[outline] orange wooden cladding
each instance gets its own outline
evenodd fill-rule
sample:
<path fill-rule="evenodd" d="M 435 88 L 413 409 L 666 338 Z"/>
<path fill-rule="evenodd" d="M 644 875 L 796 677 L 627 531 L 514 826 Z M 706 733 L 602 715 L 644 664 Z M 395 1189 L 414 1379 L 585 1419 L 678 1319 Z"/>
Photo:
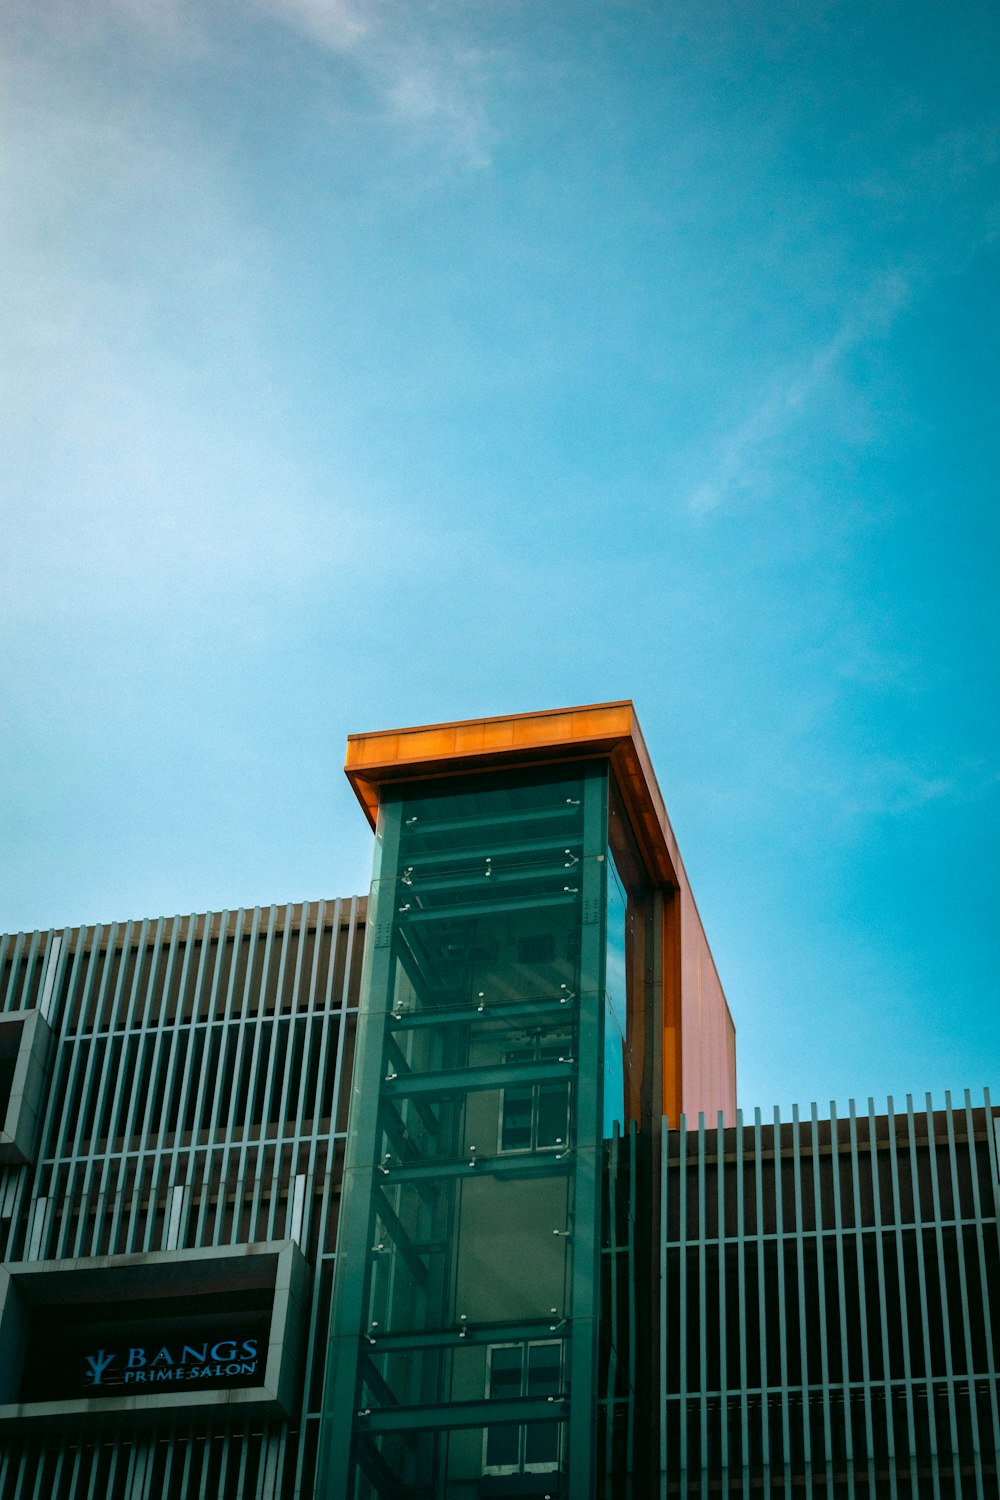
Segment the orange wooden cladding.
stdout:
<path fill-rule="evenodd" d="M 387 783 L 604 757 L 610 761 L 652 884 L 662 891 L 664 900 L 661 1023 L 663 1030 L 662 1108 L 675 1124 L 682 1110 L 691 1116 L 703 1111 L 711 1121 L 720 1109 L 730 1121 L 735 1115 L 735 1032 L 632 701 L 623 701 L 350 735 L 344 769 L 372 827 L 376 827 L 380 790 Z"/>
<path fill-rule="evenodd" d="M 659 884 L 676 884 L 674 872 L 676 844 L 632 702 L 627 700 L 613 703 L 449 723 L 349 736 L 345 771 L 373 827 L 376 823 L 379 788 L 388 781 L 452 775 L 458 772 L 607 756 L 611 760 L 652 877 Z"/>

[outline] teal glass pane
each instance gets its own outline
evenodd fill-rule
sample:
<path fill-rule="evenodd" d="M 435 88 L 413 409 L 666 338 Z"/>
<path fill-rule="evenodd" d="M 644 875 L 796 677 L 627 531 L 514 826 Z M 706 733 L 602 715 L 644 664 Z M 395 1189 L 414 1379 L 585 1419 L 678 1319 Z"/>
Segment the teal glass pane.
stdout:
<path fill-rule="evenodd" d="M 610 1139 L 616 1123 L 621 1131 L 625 1121 L 625 1069 L 627 1049 L 627 896 L 610 849 L 607 856 L 605 981 L 605 1012 L 603 1062 L 603 1135 Z"/>
<path fill-rule="evenodd" d="M 510 1343 L 501 1328 L 493 1330 L 493 1342 L 463 1336 L 446 1345 L 437 1339 L 421 1346 L 419 1338 L 408 1341 L 417 1347 L 397 1348 L 390 1337 L 368 1340 L 361 1361 L 361 1399 L 368 1414 L 382 1410 L 397 1412 L 399 1408 L 439 1407 L 448 1403 L 473 1403 L 507 1397 L 555 1398 L 561 1394 L 564 1340 L 553 1336 L 550 1323 L 539 1322 L 535 1334 Z"/>
<path fill-rule="evenodd" d="M 521 1395 L 524 1355 L 522 1346 L 498 1346 L 491 1351 L 489 1392 L 490 1398 Z"/>
<path fill-rule="evenodd" d="M 518 1427 L 498 1425 L 487 1431 L 485 1466 L 486 1472 L 499 1473 L 514 1473 L 519 1469 L 521 1456 L 521 1431 Z"/>
<path fill-rule="evenodd" d="M 424 1181 L 376 1185 L 373 1195 L 367 1334 L 379 1336 L 420 1330 L 461 1329 L 462 1325 L 562 1318 L 568 1311 L 572 1246 L 573 1177 L 568 1168 L 560 1175 L 500 1179 L 488 1176 L 438 1180 L 429 1191 Z"/>
<path fill-rule="evenodd" d="M 572 871 L 557 863 L 522 888 L 479 876 L 473 889 L 456 886 L 446 896 L 438 888 L 428 892 L 415 872 L 410 881 L 379 879 L 373 891 L 380 919 L 393 922 L 395 969 L 390 990 L 381 1003 L 406 1018 L 447 1008 L 492 1010 L 506 1003 L 520 1004 L 533 1000 L 563 1001 L 579 992 L 582 877 L 588 874 L 581 859 Z M 377 1007 L 380 998 L 372 994 L 369 1003 Z"/>
<path fill-rule="evenodd" d="M 565 1424 L 551 1421 L 514 1424 L 497 1421 L 488 1425 L 437 1432 L 420 1432 L 362 1437 L 363 1458 L 350 1492 L 353 1500 L 397 1500 L 407 1495 L 441 1497 L 445 1500 L 484 1500 L 516 1496 L 518 1500 L 563 1500 L 572 1493 L 566 1477 Z M 534 1456 L 528 1457 L 528 1443 Z"/>
<path fill-rule="evenodd" d="M 530 1396 L 543 1397 L 557 1396 L 561 1388 L 561 1349 L 559 1344 L 552 1342 L 542 1342 L 529 1345 L 527 1351 L 528 1358 L 527 1363 L 526 1394 Z"/>
<path fill-rule="evenodd" d="M 534 1133 L 532 1144 L 536 1149 L 557 1149 L 568 1139 L 570 1100 L 570 1088 L 568 1084 L 538 1085 L 537 1100 L 534 1117 Z"/>
<path fill-rule="evenodd" d="M 571 1106 L 577 1073 L 575 1036 L 571 1028 L 561 1027 L 533 1036 L 520 1033 L 513 1039 L 534 1041 L 534 1048 L 511 1048 L 509 1036 L 489 1038 L 466 1046 L 466 1065 L 463 1069 L 406 1071 L 397 1058 L 389 1068 L 378 1114 L 380 1133 L 377 1163 L 386 1174 L 460 1161 L 482 1162 L 510 1151 L 564 1148 L 571 1138 Z"/>
<path fill-rule="evenodd" d="M 503 1064 L 575 1061 L 574 1045 L 577 1009 L 575 994 L 572 1001 L 541 1005 L 518 1005 L 457 1011 L 453 1007 L 418 1016 L 389 1014 L 385 1019 L 384 1067 L 381 1093 L 386 1097 L 430 1096 L 457 1081 L 455 1074 L 469 1072 L 466 1089 L 490 1088 L 492 1082 L 481 1070 Z M 424 1079 L 427 1074 L 444 1075 L 447 1083 L 436 1086 Z"/>
<path fill-rule="evenodd" d="M 501 1151 L 529 1150 L 532 1145 L 535 1104 L 537 1091 L 530 1086 L 505 1089 L 503 1095 L 501 1137 Z"/>
<path fill-rule="evenodd" d="M 625 1035 L 627 1021 L 627 971 L 626 944 L 627 894 L 616 865 L 613 853 L 609 849 L 607 857 L 608 866 L 606 918 L 606 970 L 605 985 L 620 1032 Z"/>
<path fill-rule="evenodd" d="M 556 1468 L 558 1463 L 560 1440 L 560 1427 L 554 1423 L 540 1423 L 525 1428 L 525 1472 L 542 1472 Z"/>

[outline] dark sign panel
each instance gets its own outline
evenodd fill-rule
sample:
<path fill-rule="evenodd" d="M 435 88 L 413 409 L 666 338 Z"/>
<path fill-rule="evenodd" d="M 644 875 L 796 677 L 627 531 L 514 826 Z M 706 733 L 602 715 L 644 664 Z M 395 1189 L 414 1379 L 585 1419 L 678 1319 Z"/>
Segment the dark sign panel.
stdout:
<path fill-rule="evenodd" d="M 261 1306 L 261 1294 L 231 1293 L 211 1298 L 197 1297 L 148 1300 L 116 1307 L 85 1305 L 35 1308 L 32 1318 L 20 1395 L 22 1401 L 46 1401 L 164 1393 L 181 1389 L 219 1389 L 262 1384 L 269 1324 L 269 1306 Z"/>

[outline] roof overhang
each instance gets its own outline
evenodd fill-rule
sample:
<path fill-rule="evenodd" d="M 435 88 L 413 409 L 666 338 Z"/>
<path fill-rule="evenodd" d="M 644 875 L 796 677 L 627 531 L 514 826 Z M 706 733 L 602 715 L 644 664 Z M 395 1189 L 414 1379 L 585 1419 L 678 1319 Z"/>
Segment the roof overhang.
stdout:
<path fill-rule="evenodd" d="M 680 856 L 631 699 L 617 702 L 349 735 L 345 771 L 373 829 L 376 825 L 380 790 L 390 783 L 606 757 L 610 761 L 651 878 L 659 885 L 677 886 Z"/>

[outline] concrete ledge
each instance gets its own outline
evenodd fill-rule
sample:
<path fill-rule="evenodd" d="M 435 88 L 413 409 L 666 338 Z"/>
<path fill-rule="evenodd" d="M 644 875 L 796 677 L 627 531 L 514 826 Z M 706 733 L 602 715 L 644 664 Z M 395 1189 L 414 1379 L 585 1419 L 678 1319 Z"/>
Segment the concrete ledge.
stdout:
<path fill-rule="evenodd" d="M 5 1013 L 0 1018 L 0 1165 L 28 1165 L 34 1162 L 41 1118 L 44 1111 L 51 1065 L 53 1035 L 49 1026 L 37 1009 Z"/>

